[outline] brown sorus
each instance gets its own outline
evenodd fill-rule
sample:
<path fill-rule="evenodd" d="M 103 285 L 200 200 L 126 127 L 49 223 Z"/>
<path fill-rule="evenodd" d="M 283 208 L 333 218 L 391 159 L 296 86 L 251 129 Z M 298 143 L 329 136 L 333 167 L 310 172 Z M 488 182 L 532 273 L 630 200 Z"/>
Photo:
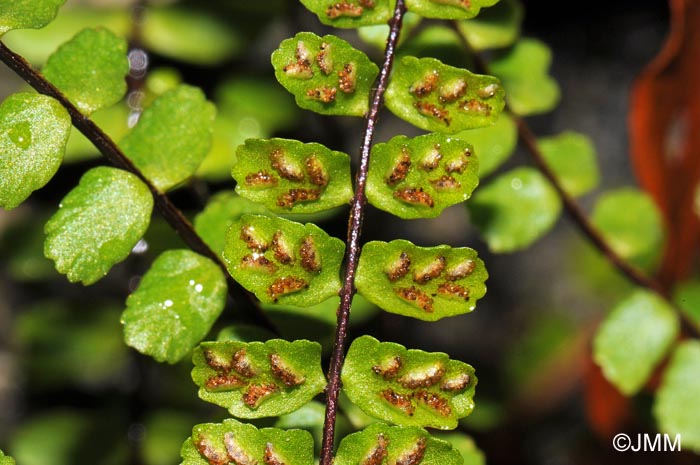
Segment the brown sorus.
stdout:
<path fill-rule="evenodd" d="M 461 188 L 461 184 L 453 177 L 449 175 L 443 175 L 437 179 L 433 179 L 429 181 L 437 190 L 452 190 Z"/>
<path fill-rule="evenodd" d="M 215 376 L 208 379 L 205 384 L 205 389 L 209 391 L 223 391 L 236 389 L 241 387 L 245 385 L 245 382 L 236 376 L 235 375 L 219 374 Z"/>
<path fill-rule="evenodd" d="M 386 388 L 381 394 L 384 399 L 395 407 L 401 410 L 408 415 L 412 416 L 415 411 L 415 407 L 412 402 L 410 395 L 406 395 L 400 394 L 396 392 L 391 388 Z"/>
<path fill-rule="evenodd" d="M 246 185 L 253 187 L 263 187 L 276 186 L 278 183 L 278 179 L 263 169 L 255 173 L 251 173 L 246 176 L 245 181 Z"/>
<path fill-rule="evenodd" d="M 309 89 L 306 95 L 312 99 L 320 101 L 324 103 L 330 103 L 334 101 L 336 97 L 337 91 L 335 87 L 322 86 L 315 89 Z"/>
<path fill-rule="evenodd" d="M 424 191 L 423 187 L 414 188 L 416 187 L 408 187 L 395 190 L 393 196 L 398 199 L 410 204 L 423 205 L 431 208 L 434 207 L 434 201 L 431 195 Z"/>
<path fill-rule="evenodd" d="M 206 363 L 212 368 L 217 371 L 230 371 L 231 367 L 230 362 L 218 356 L 215 352 L 210 349 L 206 349 L 203 353 Z"/>
<path fill-rule="evenodd" d="M 466 92 L 467 88 L 467 83 L 462 79 L 458 79 L 445 85 L 441 86 L 439 99 L 441 103 L 449 103 L 454 101 L 464 96 Z"/>
<path fill-rule="evenodd" d="M 277 302 L 278 297 L 282 295 L 293 293 L 308 287 L 308 283 L 304 279 L 291 276 L 286 276 L 275 280 L 268 289 L 268 294 Z"/>
<path fill-rule="evenodd" d="M 319 189 L 294 188 L 278 197 L 276 204 L 281 207 L 287 208 L 291 208 L 295 203 L 299 202 L 314 201 L 319 199 L 321 193 Z"/>
<path fill-rule="evenodd" d="M 448 162 L 445 167 L 445 171 L 449 174 L 456 172 L 460 174 L 464 172 L 469 162 L 469 158 L 467 158 L 471 156 L 471 152 L 468 148 L 458 157 Z"/>
<path fill-rule="evenodd" d="M 438 412 L 441 416 L 448 417 L 451 413 L 451 408 L 448 400 L 443 398 L 438 395 L 425 390 L 422 390 L 415 393 L 414 397 L 421 401 L 431 408 Z"/>
<path fill-rule="evenodd" d="M 270 383 L 264 384 L 252 384 L 244 394 L 242 398 L 243 402 L 248 406 L 252 408 L 258 407 L 261 402 L 267 397 L 278 391 L 277 385 Z"/>
<path fill-rule="evenodd" d="M 491 106 L 476 99 L 471 99 L 460 102 L 459 107 L 461 110 L 469 112 L 475 112 L 484 114 L 485 116 L 489 116 L 491 113 Z"/>
<path fill-rule="evenodd" d="M 354 92 L 356 83 L 356 74 L 355 67 L 350 63 L 346 63 L 343 67 L 338 73 L 338 84 L 341 91 L 345 93 L 350 93 Z"/>
<path fill-rule="evenodd" d="M 266 446 L 264 451 L 263 460 L 266 465 L 287 465 L 281 459 L 274 451 L 272 443 L 267 442 Z"/>
<path fill-rule="evenodd" d="M 471 0 L 431 0 L 432 2 L 442 4 L 461 7 L 468 10 L 471 6 Z"/>
<path fill-rule="evenodd" d="M 401 150 L 401 154 L 394 166 L 392 170 L 389 174 L 386 181 L 390 186 L 394 186 L 405 179 L 410 169 L 411 165 L 411 160 L 408 151 L 407 147 L 403 146 Z"/>
<path fill-rule="evenodd" d="M 328 75 L 331 73 L 333 64 L 329 56 L 329 51 L 330 45 L 324 41 L 320 46 L 320 50 L 316 57 L 316 62 L 323 73 L 323 74 Z"/>
<path fill-rule="evenodd" d="M 421 161 L 421 167 L 426 171 L 431 171 L 437 168 L 442 158 L 442 154 L 440 152 L 440 145 L 435 145 L 433 149 L 425 155 Z"/>
<path fill-rule="evenodd" d="M 427 437 L 422 437 L 418 439 L 418 440 L 410 450 L 407 450 L 399 456 L 396 460 L 396 465 L 419 465 L 422 461 L 424 457 L 427 446 Z"/>
<path fill-rule="evenodd" d="M 275 259 L 284 264 L 291 264 L 294 260 L 293 253 L 291 248 L 285 240 L 282 231 L 277 231 L 273 236 L 271 243 L 272 250 L 273 250 Z"/>
<path fill-rule="evenodd" d="M 313 76 L 313 72 L 311 68 L 310 53 L 302 41 L 298 41 L 295 53 L 296 61 L 288 64 L 282 70 L 287 74 L 297 78 L 308 79 Z"/>
<path fill-rule="evenodd" d="M 383 434 L 379 434 L 377 437 L 377 443 L 372 449 L 366 457 L 362 460 L 361 465 L 381 465 L 388 454 L 388 445 L 389 441 L 385 438 Z"/>
<path fill-rule="evenodd" d="M 469 383 L 470 379 L 469 374 L 465 373 L 460 373 L 458 376 L 447 379 L 442 383 L 441 388 L 442 390 L 451 391 L 460 391 L 467 387 Z"/>
<path fill-rule="evenodd" d="M 248 248 L 258 252 L 262 252 L 266 251 L 268 246 L 266 242 L 256 234 L 254 227 L 250 225 L 246 225 L 241 228 L 240 239 L 245 242 Z"/>
<path fill-rule="evenodd" d="M 250 378 L 256 375 L 256 373 L 251 364 L 245 348 L 243 348 L 234 353 L 232 360 L 232 369 L 242 376 Z"/>
<path fill-rule="evenodd" d="M 483 88 L 480 88 L 477 93 L 478 93 L 479 97 L 484 98 L 489 98 L 493 97 L 496 93 L 498 89 L 498 84 L 492 83 Z"/>
<path fill-rule="evenodd" d="M 270 155 L 271 167 L 276 170 L 282 178 L 295 182 L 301 182 L 304 178 L 303 172 L 297 167 L 291 164 L 286 158 L 281 149 L 274 149 Z"/>
<path fill-rule="evenodd" d="M 451 122 L 448 111 L 433 104 L 426 102 L 415 102 L 414 106 L 419 112 L 425 116 L 429 116 L 437 119 L 441 121 L 446 125 L 449 126 Z"/>
<path fill-rule="evenodd" d="M 210 465 L 225 465 L 229 464 L 229 458 L 227 454 L 220 451 L 216 450 L 207 438 L 202 435 L 201 434 L 195 442 L 195 446 L 200 454 L 207 459 Z"/>
<path fill-rule="evenodd" d="M 363 8 L 362 6 L 349 3 L 347 0 L 343 0 L 330 6 L 326 9 L 326 14 L 329 18 L 334 19 L 342 16 L 353 17 L 357 17 L 361 16 L 363 12 Z"/>
<path fill-rule="evenodd" d="M 386 360 L 380 364 L 372 367 L 372 371 L 376 374 L 381 376 L 386 379 L 393 379 L 397 375 L 401 368 L 402 364 L 400 356 L 396 356 Z"/>
<path fill-rule="evenodd" d="M 257 465 L 257 460 L 246 453 L 240 446 L 235 439 L 232 432 L 226 432 L 224 435 L 224 443 L 230 460 L 236 465 Z"/>
<path fill-rule="evenodd" d="M 417 370 L 406 374 L 397 380 L 402 386 L 410 389 L 423 388 L 429 387 L 438 383 L 444 375 L 446 370 L 441 363 L 437 363 L 422 370 Z"/>
<path fill-rule="evenodd" d="M 454 283 L 442 283 L 438 288 L 438 293 L 442 295 L 459 298 L 468 301 L 470 293 L 469 289 Z"/>
<path fill-rule="evenodd" d="M 413 281 L 419 284 L 424 284 L 435 278 L 439 277 L 445 268 L 447 263 L 446 257 L 442 256 L 437 257 L 421 269 L 414 272 Z"/>
<path fill-rule="evenodd" d="M 409 92 L 417 96 L 418 97 L 422 97 L 430 93 L 434 90 L 437 83 L 439 79 L 439 74 L 435 71 L 428 74 L 422 79 L 413 84 L 409 89 Z"/>
<path fill-rule="evenodd" d="M 389 280 L 393 282 L 403 277 L 409 272 L 410 268 L 411 262 L 410 258 L 406 252 L 402 252 L 397 260 L 392 263 L 386 273 Z"/>
<path fill-rule="evenodd" d="M 476 261 L 469 259 L 461 262 L 455 266 L 448 269 L 446 275 L 447 279 L 451 281 L 455 281 L 463 278 L 471 274 L 474 270 L 476 266 Z"/>
<path fill-rule="evenodd" d="M 241 264 L 243 268 L 250 269 L 254 269 L 263 270 L 269 273 L 273 273 L 277 268 L 277 266 L 263 255 L 257 254 L 248 254 L 241 258 Z"/>
<path fill-rule="evenodd" d="M 302 242 L 299 252 L 301 259 L 301 264 L 303 269 L 311 273 L 321 271 L 321 262 L 312 236 L 306 236 Z"/>
<path fill-rule="evenodd" d="M 409 288 L 402 288 L 394 289 L 397 295 L 404 300 L 411 302 L 415 302 L 418 306 L 420 308 L 428 313 L 432 313 L 434 311 L 433 304 L 433 299 L 429 295 L 413 286 Z"/>
<path fill-rule="evenodd" d="M 307 173 L 309 177 L 309 181 L 313 184 L 321 187 L 325 187 L 329 181 L 329 177 L 324 168 L 322 164 L 316 156 L 311 156 L 306 160 L 305 164 Z"/>
<path fill-rule="evenodd" d="M 283 382 L 288 387 L 293 387 L 304 383 L 305 378 L 294 373 L 287 365 L 278 354 L 270 354 L 270 363 L 272 374 Z"/>

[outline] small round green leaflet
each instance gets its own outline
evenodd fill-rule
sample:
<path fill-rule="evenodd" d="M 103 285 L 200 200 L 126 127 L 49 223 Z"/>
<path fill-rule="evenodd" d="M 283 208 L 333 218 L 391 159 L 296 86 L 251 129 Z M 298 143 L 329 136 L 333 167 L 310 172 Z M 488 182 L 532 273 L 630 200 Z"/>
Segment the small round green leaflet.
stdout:
<path fill-rule="evenodd" d="M 195 172 L 209 151 L 210 147 L 216 110 L 213 104 L 207 101 L 203 92 L 196 87 L 182 85 L 166 92 L 160 96 L 142 113 L 136 126 L 119 144 L 124 152 L 159 190 L 166 191 L 187 179 Z"/>
<path fill-rule="evenodd" d="M 264 215 L 270 213 L 267 209 L 261 205 L 240 196 L 233 191 L 221 191 L 211 197 L 204 210 L 195 216 L 194 223 L 195 230 L 210 247 L 214 251 L 219 254 L 224 251 L 226 240 L 226 233 L 233 222 L 239 218 L 244 214 L 259 214 Z"/>
<path fill-rule="evenodd" d="M 68 8 L 63 8 L 53 21 L 41 29 L 29 29 L 13 31 L 2 37 L 3 42 L 11 49 L 24 57 L 27 61 L 38 69 L 44 65 L 51 54 L 55 52 L 58 45 L 68 41 L 83 29 L 92 28 L 99 26 L 107 28 L 119 36 L 125 37 L 129 34 L 131 21 L 128 9 L 122 8 L 97 8 L 84 4 L 73 4 Z M 38 2 L 30 0 L 33 4 Z"/>
<path fill-rule="evenodd" d="M 314 442 L 310 432 L 301 429 L 257 428 L 250 424 L 241 423 L 232 419 L 226 419 L 221 423 L 197 424 L 192 431 L 192 436 L 186 440 L 181 449 L 182 465 L 254 465 L 258 464 L 273 465 L 314 465 Z"/>
<path fill-rule="evenodd" d="M 395 343 L 381 342 L 370 336 L 362 336 L 351 343 L 341 375 L 344 391 L 352 402 L 369 415 L 403 426 L 418 426 L 442 429 L 455 429 L 459 419 L 468 416 L 474 408 L 473 398 L 477 381 L 472 367 L 460 361 L 450 360 L 447 354 L 439 352 L 432 353 L 411 349 Z"/>
<path fill-rule="evenodd" d="M 468 248 L 454 248 L 444 245 L 426 248 L 416 246 L 405 240 L 396 240 L 389 243 L 373 241 L 364 245 L 357 270 L 356 287 L 361 295 L 386 311 L 428 321 L 435 321 L 445 317 L 458 315 L 470 312 L 475 308 L 477 301 L 486 294 L 485 282 L 488 276 L 482 260 L 478 259 L 476 250 Z"/>
<path fill-rule="evenodd" d="M 332 115 L 363 116 L 368 110 L 370 90 L 378 74 L 378 68 L 364 53 L 352 47 L 348 42 L 331 35 L 321 37 L 309 32 L 300 32 L 293 38 L 284 40 L 272 55 L 272 64 L 275 70 L 275 75 L 280 84 L 293 94 L 299 107 L 322 114 Z"/>
<path fill-rule="evenodd" d="M 377 25 L 386 24 L 391 18 L 395 6 L 396 0 L 301 0 L 301 3 L 309 10 L 318 16 L 320 22 L 327 25 L 339 28 L 356 28 L 362 26 Z"/>
<path fill-rule="evenodd" d="M 427 18 L 462 20 L 472 18 L 479 14 L 482 7 L 488 7 L 496 4 L 500 0 L 406 0 L 406 5 L 408 10 Z"/>
<path fill-rule="evenodd" d="M 87 29 L 80 32 L 69 41 L 60 46 L 50 57 L 42 71 L 43 75 L 66 95 L 69 99 L 83 114 L 88 115 L 99 109 L 113 105 L 123 98 L 127 90 L 126 77 L 129 71 L 129 63 L 127 57 L 128 43 L 105 28 Z"/>
<path fill-rule="evenodd" d="M 538 145 L 546 161 L 556 175 L 565 191 L 575 197 L 588 193 L 598 185 L 600 176 L 598 168 L 595 148 L 591 140 L 582 134 L 571 131 L 567 131 L 555 136 L 538 139 Z"/>
<path fill-rule="evenodd" d="M 481 12 L 478 17 L 465 21 L 460 21 L 457 26 L 471 47 L 476 51 L 505 47 L 514 43 L 520 35 L 521 25 L 524 14 L 523 7 L 519 0 L 501 0 L 498 4 Z"/>
<path fill-rule="evenodd" d="M 664 374 L 654 402 L 653 413 L 659 425 L 659 430 L 672 436 L 681 435 L 682 450 L 692 449 L 695 453 L 700 453 L 700 408 L 700 363 L 700 343 L 696 340 L 690 340 L 682 343 L 677 347 Z"/>
<path fill-rule="evenodd" d="M 391 426 L 379 423 L 375 423 L 361 431 L 350 435 L 344 438 L 339 447 L 333 465 L 380 465 L 384 463 L 402 465 L 463 465 L 463 460 L 461 455 L 449 442 L 435 438 L 422 428 L 414 427 Z"/>
<path fill-rule="evenodd" d="M 306 306 L 319 303 L 336 294 L 340 288 L 339 271 L 345 248 L 343 241 L 327 235 L 324 231 L 314 224 L 302 224 L 280 218 L 255 215 L 244 215 L 234 222 L 228 231 L 223 256 L 231 276 L 245 288 L 254 293 L 262 302 Z"/>
<path fill-rule="evenodd" d="M 106 167 L 98 167 L 90 170 L 84 174 L 79 183 L 61 202 L 58 210 L 45 225 L 46 240 L 44 246 L 44 252 L 47 257 L 55 261 L 56 269 L 72 282 L 81 282 L 86 285 L 94 283 L 106 275 L 113 265 L 125 259 L 142 236 L 148 227 L 153 206 L 153 199 L 149 190 L 135 175 L 118 169 Z"/>
<path fill-rule="evenodd" d="M 561 212 L 561 201 L 554 189 L 544 177 L 533 168 L 523 167 L 504 173 L 478 190 L 467 205 L 472 221 L 487 242 L 490 250 L 496 253 L 504 253 L 513 252 L 527 247 L 549 231 L 554 226 Z"/>
<path fill-rule="evenodd" d="M 395 63 L 392 77 L 385 96 L 386 106 L 397 116 L 422 129 L 446 133 L 455 133 L 464 130 L 491 125 L 496 119 L 505 105 L 503 88 L 496 77 L 474 74 L 464 69 L 452 67 L 432 58 L 418 58 L 407 55 Z"/>
<path fill-rule="evenodd" d="M 602 369 L 605 377 L 623 393 L 628 396 L 636 394 L 645 384 L 658 364 L 663 359 L 678 335 L 680 327 L 676 313 L 663 299 L 650 291 L 638 290 L 614 308 L 599 327 L 593 342 L 593 355 L 596 362 Z"/>
<path fill-rule="evenodd" d="M 71 122 L 69 114 L 57 101 L 47 96 L 30 93 L 18 93 L 9 96 L 0 106 L 0 207 L 9 210 L 19 205 L 34 191 L 44 186 L 55 174 L 63 160 L 65 149 L 70 132 Z"/>
<path fill-rule="evenodd" d="M 16 465 L 16 464 L 15 460 L 11 457 L 7 456 L 0 449 L 0 465 Z"/>
<path fill-rule="evenodd" d="M 59 7 L 65 3 L 65 0 L 0 0 L 0 36 L 13 29 L 40 29 L 49 23 L 56 17 Z"/>
<path fill-rule="evenodd" d="M 348 203 L 353 195 L 350 177 L 350 159 L 347 154 L 331 150 L 318 143 L 303 143 L 295 140 L 275 139 L 249 139 L 236 150 L 237 163 L 232 167 L 232 175 L 237 182 L 236 190 L 241 196 L 262 204 L 271 211 L 279 213 L 313 213 L 326 210 Z"/>
<path fill-rule="evenodd" d="M 503 164 L 515 151 L 517 144 L 517 128 L 515 123 L 510 115 L 504 112 L 500 114 L 495 123 L 491 126 L 464 131 L 455 135 L 455 137 L 466 141 L 472 144 L 479 159 L 479 168 L 478 173 L 480 178 L 483 178 L 490 174 Z"/>
<path fill-rule="evenodd" d="M 367 196 L 370 203 L 376 207 L 405 219 L 437 217 L 447 207 L 467 200 L 478 184 L 478 159 L 473 156 L 472 146 L 464 141 L 437 133 L 433 133 L 410 139 L 405 136 L 397 136 L 386 143 L 373 145 L 367 183 Z"/>
<path fill-rule="evenodd" d="M 700 327 L 700 281 L 696 280 L 691 280 L 680 284 L 674 289 L 673 296 L 673 300 L 676 305 L 681 308 L 686 315 L 694 322 L 696 326 Z"/>
<path fill-rule="evenodd" d="M 649 195 L 635 188 L 628 187 L 607 192 L 600 197 L 593 210 L 591 217 L 591 221 L 600 231 L 613 250 L 623 258 L 646 270 L 652 270 L 660 257 L 665 237 L 663 221 L 656 205 Z"/>
<path fill-rule="evenodd" d="M 148 50 L 177 60 L 204 66 L 215 65 L 233 57 L 243 50 L 243 39 L 237 32 L 225 19 L 197 9 L 175 6 L 158 7 L 150 5 L 144 9 L 143 21 L 141 27 L 143 43 Z"/>
<path fill-rule="evenodd" d="M 463 460 L 463 465 L 486 465 L 486 459 L 485 455 L 477 446 L 473 438 L 459 431 L 452 432 L 444 432 L 436 434 L 436 438 L 449 442 L 460 454 Z M 480 412 L 483 406 L 484 405 L 480 404 Z"/>
<path fill-rule="evenodd" d="M 130 295 L 126 303 L 127 308 L 122 315 L 121 321 L 124 326 L 124 339 L 128 345 L 160 362 L 165 361 L 172 364 L 182 360 L 208 333 L 225 306 L 227 286 L 223 272 L 212 261 L 189 250 L 168 250 L 158 257 L 140 282 L 137 290 Z"/>
<path fill-rule="evenodd" d="M 294 411 L 311 400 L 325 388 L 326 381 L 321 368 L 321 346 L 316 342 L 305 340 L 297 340 L 290 342 L 278 338 L 263 342 L 246 343 L 234 341 L 204 342 L 195 349 L 193 357 L 194 367 L 191 377 L 199 387 L 199 395 L 201 399 L 226 408 L 234 416 L 240 418 L 258 418 L 282 415 Z"/>
<path fill-rule="evenodd" d="M 506 90 L 506 99 L 511 110 L 521 116 L 526 116 L 548 112 L 558 105 L 560 97 L 560 90 L 556 81 L 548 74 L 551 61 L 551 51 L 545 44 L 537 40 L 525 38 L 520 40 L 511 48 L 495 56 L 494 60 L 490 64 L 490 71 L 501 80 Z"/>

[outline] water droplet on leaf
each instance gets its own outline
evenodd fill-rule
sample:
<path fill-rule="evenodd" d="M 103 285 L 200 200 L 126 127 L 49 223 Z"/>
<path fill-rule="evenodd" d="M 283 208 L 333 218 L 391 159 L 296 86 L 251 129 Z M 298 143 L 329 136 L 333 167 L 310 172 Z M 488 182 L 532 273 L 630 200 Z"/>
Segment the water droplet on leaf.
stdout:
<path fill-rule="evenodd" d="M 9 136 L 11 141 L 20 148 L 24 150 L 28 149 L 32 143 L 32 139 L 30 125 L 27 121 L 22 121 L 13 126 L 9 131 Z"/>

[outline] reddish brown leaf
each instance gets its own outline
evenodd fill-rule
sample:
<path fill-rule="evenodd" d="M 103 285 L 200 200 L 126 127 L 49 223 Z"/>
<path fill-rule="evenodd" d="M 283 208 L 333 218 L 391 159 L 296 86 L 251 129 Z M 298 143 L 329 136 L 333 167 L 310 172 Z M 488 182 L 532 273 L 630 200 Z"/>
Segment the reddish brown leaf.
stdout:
<path fill-rule="evenodd" d="M 629 123 L 631 154 L 638 179 L 643 188 L 651 193 L 664 215 L 668 233 L 667 243 L 662 264 L 659 271 L 659 280 L 667 287 L 687 276 L 695 259 L 700 229 L 700 220 L 694 210 L 694 200 L 700 179 L 700 2 L 696 0 L 669 0 L 671 11 L 671 30 L 663 49 L 639 76 L 632 90 Z"/>

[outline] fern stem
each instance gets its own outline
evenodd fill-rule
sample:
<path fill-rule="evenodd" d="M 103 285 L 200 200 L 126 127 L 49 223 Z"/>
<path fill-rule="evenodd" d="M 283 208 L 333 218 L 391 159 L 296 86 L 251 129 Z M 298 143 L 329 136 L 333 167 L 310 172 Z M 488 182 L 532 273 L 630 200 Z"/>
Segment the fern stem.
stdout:
<path fill-rule="evenodd" d="M 223 261 L 202 239 L 194 229 L 192 224 L 179 209 L 175 206 L 167 195 L 157 189 L 119 148 L 104 131 L 89 118 L 81 113 L 60 90 L 47 80 L 28 63 L 25 59 L 8 48 L 5 44 L 0 41 L 0 60 L 38 92 L 56 99 L 68 112 L 72 120 L 72 124 L 87 138 L 112 165 L 136 175 L 148 188 L 154 199 L 154 205 L 161 215 L 179 235 L 187 246 L 196 252 L 210 259 L 222 269 L 227 280 L 229 291 L 234 300 L 238 300 L 242 297 L 251 303 L 251 310 L 246 316 L 259 325 L 276 332 L 275 328 L 266 316 L 243 289 L 231 277 Z"/>
<path fill-rule="evenodd" d="M 510 111 L 511 115 L 514 119 L 518 128 L 519 138 L 529 153 L 534 163 L 542 174 L 549 180 L 561 199 L 565 209 L 579 229 L 588 239 L 606 258 L 614 267 L 636 285 L 651 290 L 666 300 L 669 304 L 680 316 L 685 328 L 689 333 L 700 334 L 697 323 L 693 320 L 673 302 L 669 291 L 656 280 L 646 275 L 615 252 L 601 233 L 589 220 L 578 202 L 564 190 L 559 180 L 546 161 L 537 144 L 536 137 L 524 119 Z"/>
<path fill-rule="evenodd" d="M 561 183 L 546 161 L 537 144 L 537 138 L 523 118 L 509 111 L 517 125 L 519 138 L 539 170 L 549 181 L 556 191 L 562 202 L 566 211 L 578 226 L 581 231 L 588 239 L 607 259 L 613 265 L 632 282 L 638 285 L 652 290 L 661 295 L 666 295 L 665 291 L 659 283 L 647 276 L 616 253 L 600 232 L 589 220 L 578 202 L 564 190 Z"/>
<path fill-rule="evenodd" d="M 519 140 L 526 149 L 538 170 L 545 176 L 558 194 L 567 213 L 578 228 L 594 247 L 623 275 L 631 282 L 638 286 L 651 290 L 666 300 L 680 316 L 685 328 L 689 333 L 700 334 L 700 330 L 695 322 L 672 301 L 670 293 L 661 283 L 647 275 L 615 252 L 603 235 L 591 222 L 577 200 L 566 192 L 562 184 L 547 162 L 537 143 L 537 138 L 525 119 L 506 106 L 505 110 L 510 114 L 517 126 Z M 491 74 L 488 65 L 483 59 L 473 48 L 454 21 L 451 21 L 452 27 L 457 33 L 465 48 L 473 58 L 477 72 Z"/>
<path fill-rule="evenodd" d="M 404 15 L 406 11 L 404 0 L 397 0 L 393 16 L 389 23 L 390 29 L 385 50 L 384 61 L 371 96 L 369 112 L 366 117 L 366 126 L 362 143 L 360 164 L 355 181 L 355 193 L 351 206 L 347 239 L 346 261 L 347 265 L 343 287 L 340 293 L 341 300 L 337 313 L 337 324 L 333 352 L 331 357 L 328 376 L 329 382 L 326 392 L 326 411 L 320 459 L 320 465 L 331 465 L 333 457 L 333 445 L 340 387 L 340 375 L 344 360 L 348 337 L 348 325 L 352 300 L 355 292 L 354 283 L 360 252 L 360 239 L 365 207 L 367 202 L 365 192 L 372 141 L 393 64 Z"/>

